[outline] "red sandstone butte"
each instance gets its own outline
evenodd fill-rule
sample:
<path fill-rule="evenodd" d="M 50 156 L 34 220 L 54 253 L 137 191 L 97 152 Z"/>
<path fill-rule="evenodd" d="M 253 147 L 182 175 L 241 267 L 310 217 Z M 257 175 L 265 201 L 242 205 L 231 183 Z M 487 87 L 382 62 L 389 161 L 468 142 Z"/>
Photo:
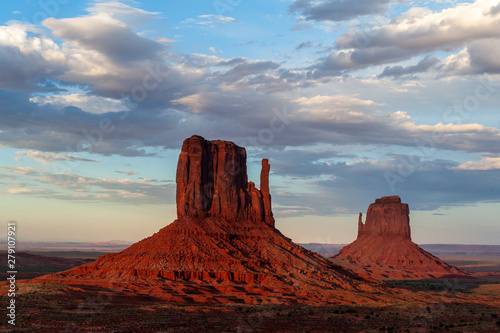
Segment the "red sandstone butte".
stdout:
<path fill-rule="evenodd" d="M 411 240 L 408 204 L 402 203 L 398 196 L 388 196 L 378 199 L 369 206 L 365 223 L 362 222 L 362 214 L 359 215 L 357 239 L 352 243 L 344 247 L 338 254 L 330 259 L 334 262 L 343 266 L 358 274 L 378 279 L 419 279 L 432 278 L 455 275 L 467 275 L 467 272 L 447 264 L 443 261 L 422 249 Z"/>
<path fill-rule="evenodd" d="M 184 140 L 179 158 L 177 173 L 177 220 L 150 236 L 119 253 L 102 256 L 95 262 L 66 271 L 38 278 L 34 281 L 55 281 L 59 283 L 100 286 L 112 290 L 152 296 L 167 301 L 209 303 L 237 303 L 322 304 L 371 302 L 384 299 L 404 299 L 410 296 L 390 291 L 382 292 L 386 288 L 371 278 L 364 279 L 335 265 L 320 255 L 300 247 L 279 232 L 274 226 L 269 185 L 270 164 L 267 159 L 262 160 L 261 190 L 247 180 L 246 153 L 245 149 L 227 141 L 208 141 L 198 135 Z"/>
<path fill-rule="evenodd" d="M 246 154 L 245 148 L 240 147 L 231 142 L 218 140 L 214 141 L 208 141 L 199 136 L 193 136 L 184 141 L 178 162 L 176 178 L 177 186 L 177 213 L 179 218 L 188 217 L 202 218 L 211 217 L 220 217 L 235 221 L 264 221 L 270 225 L 274 226 L 274 220 L 271 210 L 271 197 L 269 193 L 269 174 L 270 166 L 267 159 L 262 160 L 261 185 L 262 191 L 256 188 L 254 183 L 247 180 Z"/>

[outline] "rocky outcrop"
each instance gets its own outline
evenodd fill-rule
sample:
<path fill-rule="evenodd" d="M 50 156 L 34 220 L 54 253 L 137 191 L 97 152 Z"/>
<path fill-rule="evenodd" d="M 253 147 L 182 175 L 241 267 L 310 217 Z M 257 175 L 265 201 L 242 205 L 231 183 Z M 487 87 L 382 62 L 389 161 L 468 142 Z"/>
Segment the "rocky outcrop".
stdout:
<path fill-rule="evenodd" d="M 378 199 L 368 207 L 365 225 L 362 222 L 362 213 L 360 213 L 360 217 L 358 225 L 358 238 L 367 237 L 382 237 L 388 239 L 394 238 L 411 240 L 409 221 L 409 209 L 408 204 L 401 203 L 401 199 L 397 196 L 389 196 Z"/>
<path fill-rule="evenodd" d="M 269 187 L 269 179 L 270 165 L 267 159 L 262 159 L 262 166 L 260 178 L 260 183 L 261 191 L 263 199 L 264 213 L 264 220 L 270 225 L 274 225 L 275 222 L 274 219 L 271 207 L 271 197 Z"/>
<path fill-rule="evenodd" d="M 262 160 L 260 190 L 247 180 L 245 149 L 227 141 L 208 141 L 197 135 L 184 141 L 178 163 L 177 176 L 177 205 L 178 219 L 155 234 L 133 245 L 119 253 L 102 256 L 95 262 L 67 271 L 38 278 L 37 281 L 54 281 L 62 283 L 100 285 L 112 290 L 123 290 L 177 302 L 225 303 L 253 303 L 306 304 L 351 303 L 371 301 L 380 295 L 381 286 L 375 281 L 361 278 L 333 264 L 324 257 L 300 247 L 279 232 L 274 226 L 269 185 L 270 166 L 267 159 Z"/>
<path fill-rule="evenodd" d="M 398 196 L 389 196 L 378 199 L 368 207 L 365 224 L 362 220 L 362 213 L 360 213 L 358 223 L 358 236 L 354 242 L 346 246 L 335 256 L 330 259 L 335 263 L 341 265 L 360 275 L 383 279 L 421 279 L 457 275 L 468 275 L 468 273 L 450 265 L 422 249 L 411 240 L 409 212 L 408 204 L 402 203 Z"/>
<path fill-rule="evenodd" d="M 270 166 L 267 159 L 262 160 L 261 185 L 262 191 L 256 188 L 254 183 L 247 180 L 246 154 L 245 149 L 231 142 L 218 140 L 214 141 L 208 141 L 201 137 L 195 135 L 185 140 L 179 157 L 176 176 L 177 188 L 177 210 L 178 218 L 189 217 L 201 218 L 212 217 L 220 217 L 235 221 L 263 221 L 274 226 L 274 221 L 271 209 L 271 197 L 269 191 L 269 174 Z"/>

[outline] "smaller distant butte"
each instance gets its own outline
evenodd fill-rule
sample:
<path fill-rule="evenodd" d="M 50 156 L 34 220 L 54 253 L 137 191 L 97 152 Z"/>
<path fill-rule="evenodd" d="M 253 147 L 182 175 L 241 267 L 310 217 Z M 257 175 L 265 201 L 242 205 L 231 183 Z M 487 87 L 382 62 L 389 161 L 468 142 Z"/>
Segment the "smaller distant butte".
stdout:
<path fill-rule="evenodd" d="M 362 213 L 359 214 L 358 229 L 358 235 L 355 241 L 341 249 L 339 253 L 331 258 L 332 261 L 358 274 L 378 279 L 420 279 L 470 275 L 467 272 L 450 265 L 422 249 L 415 243 L 411 239 L 409 212 L 408 204 L 402 203 L 399 196 L 387 196 L 375 200 L 368 208 L 365 224 L 362 220 Z"/>

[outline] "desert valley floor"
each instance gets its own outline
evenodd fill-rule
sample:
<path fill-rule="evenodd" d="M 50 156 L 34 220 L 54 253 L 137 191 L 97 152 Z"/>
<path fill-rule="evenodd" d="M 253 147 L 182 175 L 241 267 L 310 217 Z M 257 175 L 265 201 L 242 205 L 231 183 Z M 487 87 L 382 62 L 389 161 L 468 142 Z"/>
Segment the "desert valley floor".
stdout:
<path fill-rule="evenodd" d="M 404 302 L 396 304 L 344 304 L 324 306 L 294 306 L 247 304 L 191 304 L 167 303 L 154 297 L 134 296 L 86 286 L 68 286 L 58 283 L 29 283 L 28 279 L 72 268 L 94 260 L 104 252 L 92 252 L 82 247 L 77 251 L 37 251 L 32 247 L 29 253 L 22 253 L 18 255 L 23 264 L 19 271 L 19 303 L 18 322 L 14 331 L 19 332 L 263 332 L 492 332 L 500 331 L 500 310 L 498 303 L 493 305 L 456 302 L 456 297 L 466 294 L 472 297 L 477 294 L 500 298 L 500 247 L 435 245 L 423 246 L 458 267 L 476 272 L 497 272 L 498 277 L 464 280 L 455 279 L 400 281 L 388 281 L 391 285 L 416 291 L 423 291 L 439 296 L 438 302 Z M 325 244 L 301 244 L 307 248 L 329 256 L 334 255 L 341 245 Z M 6 327 L 0 327 L 0 332 L 13 331 Z M 7 297 L 2 294 L 1 299 L 4 304 Z M 2 286 L 3 294 L 6 287 Z"/>

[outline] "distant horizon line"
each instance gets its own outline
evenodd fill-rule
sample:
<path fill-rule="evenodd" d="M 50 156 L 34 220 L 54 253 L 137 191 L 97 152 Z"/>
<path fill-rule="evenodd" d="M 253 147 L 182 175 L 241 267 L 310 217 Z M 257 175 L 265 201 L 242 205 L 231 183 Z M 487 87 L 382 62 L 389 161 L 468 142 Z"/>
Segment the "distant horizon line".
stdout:
<path fill-rule="evenodd" d="M 45 243 L 50 244 L 50 243 L 63 244 L 73 244 L 106 245 L 131 245 L 143 240 L 131 241 L 119 240 L 99 241 L 83 240 L 79 241 L 71 240 L 18 240 L 18 245 L 22 247 L 23 244 Z M 469 243 L 468 243 L 416 243 L 419 245 L 468 245 L 472 246 L 476 245 L 485 246 L 500 246 L 500 244 Z M 347 245 L 352 242 L 344 243 L 331 243 L 309 242 L 293 242 L 296 244 L 310 244 L 333 245 Z M 0 249 L 4 247 L 2 246 Z"/>

